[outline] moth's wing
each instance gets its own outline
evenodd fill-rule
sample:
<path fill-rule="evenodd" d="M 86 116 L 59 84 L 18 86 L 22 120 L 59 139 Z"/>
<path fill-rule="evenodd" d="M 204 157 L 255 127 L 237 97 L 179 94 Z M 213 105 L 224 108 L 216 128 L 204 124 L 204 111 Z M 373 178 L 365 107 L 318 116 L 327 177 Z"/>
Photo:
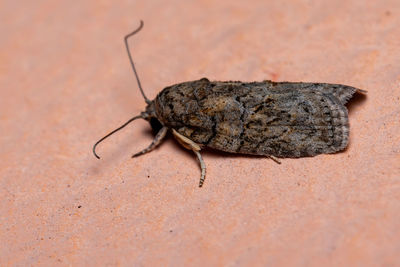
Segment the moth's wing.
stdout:
<path fill-rule="evenodd" d="M 332 153 L 342 150 L 348 145 L 349 127 L 347 110 L 338 98 L 332 94 L 318 90 L 302 89 L 292 85 L 281 88 L 269 88 L 260 83 L 237 84 L 227 83 L 221 83 L 204 99 L 195 103 L 196 110 L 191 110 L 190 105 L 186 105 L 185 123 L 177 131 L 194 141 L 212 148 L 228 152 L 261 155 L 271 155 L 279 157 L 295 157 L 312 156 L 324 153 Z"/>
<path fill-rule="evenodd" d="M 357 92 L 365 94 L 367 91 L 346 85 L 338 84 L 319 83 L 314 85 L 312 83 L 309 88 L 317 90 L 324 93 L 329 93 L 338 98 L 340 102 L 344 105 L 349 101 L 355 92 Z"/>
<path fill-rule="evenodd" d="M 281 157 L 293 157 L 312 156 L 323 153 L 331 153 L 342 150 L 348 145 L 349 127 L 347 111 L 343 103 L 353 93 L 353 89 L 347 89 L 348 93 L 341 93 L 336 96 L 322 86 L 311 87 L 307 84 L 299 83 L 275 83 L 254 83 L 210 82 L 202 80 L 178 85 L 163 90 L 157 98 L 156 105 L 162 105 L 162 111 L 159 115 L 160 119 L 164 125 L 175 130 L 192 141 L 209 147 L 228 152 L 263 155 L 271 155 Z"/>
<path fill-rule="evenodd" d="M 241 153 L 263 155 L 272 155 L 280 157 L 294 157 L 313 156 L 324 153 L 333 153 L 344 149 L 348 145 L 349 127 L 347 110 L 337 98 L 330 94 L 325 94 L 318 91 L 284 90 L 270 90 L 262 102 L 248 105 L 246 110 L 246 114 L 242 116 L 243 120 L 243 131 L 240 136 L 240 146 L 236 151 Z"/>
<path fill-rule="evenodd" d="M 295 89 L 308 91 L 309 90 L 314 91 L 319 91 L 326 94 L 331 94 L 334 96 L 344 105 L 349 101 L 355 92 L 358 92 L 366 95 L 367 91 L 353 87 L 345 85 L 340 84 L 318 83 L 307 83 L 297 82 L 293 83 L 289 82 L 283 82 L 281 83 L 277 83 L 276 87 L 287 88 L 291 88 Z"/>

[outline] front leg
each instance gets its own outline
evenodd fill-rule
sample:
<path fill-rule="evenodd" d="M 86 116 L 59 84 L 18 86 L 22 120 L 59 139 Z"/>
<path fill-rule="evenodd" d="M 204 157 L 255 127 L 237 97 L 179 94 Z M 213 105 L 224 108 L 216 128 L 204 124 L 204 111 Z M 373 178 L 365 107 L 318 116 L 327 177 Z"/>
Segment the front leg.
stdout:
<path fill-rule="evenodd" d="M 131 158 L 136 157 L 149 152 L 156 148 L 161 142 L 164 138 L 165 137 L 168 130 L 168 128 L 164 126 L 163 128 L 159 130 L 159 131 L 156 135 L 156 136 L 152 142 L 148 147 L 137 153 L 132 156 L 133 157 Z"/>
<path fill-rule="evenodd" d="M 206 171 L 206 166 L 203 160 L 199 151 L 201 150 L 201 146 L 193 141 L 177 132 L 176 130 L 172 129 L 173 134 L 174 136 L 181 145 L 186 148 L 193 151 L 196 155 L 199 161 L 201 169 L 201 176 L 200 178 L 199 187 L 202 187 L 205 179 Z"/>

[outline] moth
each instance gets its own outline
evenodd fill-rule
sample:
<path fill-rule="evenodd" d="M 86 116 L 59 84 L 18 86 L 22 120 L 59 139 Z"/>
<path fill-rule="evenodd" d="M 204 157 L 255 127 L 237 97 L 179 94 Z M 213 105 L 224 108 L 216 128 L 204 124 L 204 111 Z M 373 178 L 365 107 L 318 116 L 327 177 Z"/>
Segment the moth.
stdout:
<path fill-rule="evenodd" d="M 96 146 L 106 138 L 120 130 L 133 121 L 140 118 L 149 121 L 152 126 L 157 125 L 159 130 L 151 144 L 146 148 L 131 157 L 135 157 L 151 151 L 158 146 L 170 130 L 179 143 L 187 149 L 192 150 L 199 160 L 201 171 L 199 187 L 203 185 L 206 173 L 206 166 L 199 151 L 207 147 L 226 152 L 266 156 L 280 164 L 279 158 L 290 158 L 307 157 L 325 153 L 333 153 L 343 150 L 347 146 L 349 138 L 349 126 L 348 113 L 345 105 L 355 92 L 367 92 L 350 86 L 338 84 L 291 82 L 275 82 L 267 80 L 260 82 L 218 81 L 210 81 L 206 78 L 177 84 L 165 88 L 151 101 L 145 96 L 133 62 L 128 43 L 128 38 L 140 31 L 143 26 L 142 20 L 140 26 L 133 32 L 127 35 L 124 40 L 131 65 L 141 93 L 147 105 L 146 109 L 139 115 L 132 118 L 120 127 L 100 139 L 93 147 L 93 154 L 100 159 L 96 152 Z"/>

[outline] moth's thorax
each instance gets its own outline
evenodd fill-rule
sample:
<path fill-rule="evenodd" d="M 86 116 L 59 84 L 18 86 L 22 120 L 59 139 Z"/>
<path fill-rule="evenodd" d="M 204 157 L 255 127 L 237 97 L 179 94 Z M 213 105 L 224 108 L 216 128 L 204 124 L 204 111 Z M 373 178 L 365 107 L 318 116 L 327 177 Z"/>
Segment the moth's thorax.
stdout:
<path fill-rule="evenodd" d="M 161 91 L 153 101 L 152 106 L 152 110 L 154 117 L 155 117 L 164 125 L 168 127 L 173 127 L 174 123 L 174 119 L 171 117 L 174 113 L 173 111 L 176 107 L 176 103 L 180 102 L 179 100 L 175 99 L 171 99 L 167 96 L 169 96 L 169 90 L 165 90 Z"/>

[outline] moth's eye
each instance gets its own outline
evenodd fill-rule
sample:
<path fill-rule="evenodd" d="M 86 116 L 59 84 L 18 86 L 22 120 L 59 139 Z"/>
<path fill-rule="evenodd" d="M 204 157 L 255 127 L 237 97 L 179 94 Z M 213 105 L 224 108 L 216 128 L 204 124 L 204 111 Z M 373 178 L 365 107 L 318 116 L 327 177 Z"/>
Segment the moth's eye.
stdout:
<path fill-rule="evenodd" d="M 150 124 L 154 132 L 156 133 L 163 127 L 159 120 L 153 117 L 151 118 L 150 119 Z"/>

